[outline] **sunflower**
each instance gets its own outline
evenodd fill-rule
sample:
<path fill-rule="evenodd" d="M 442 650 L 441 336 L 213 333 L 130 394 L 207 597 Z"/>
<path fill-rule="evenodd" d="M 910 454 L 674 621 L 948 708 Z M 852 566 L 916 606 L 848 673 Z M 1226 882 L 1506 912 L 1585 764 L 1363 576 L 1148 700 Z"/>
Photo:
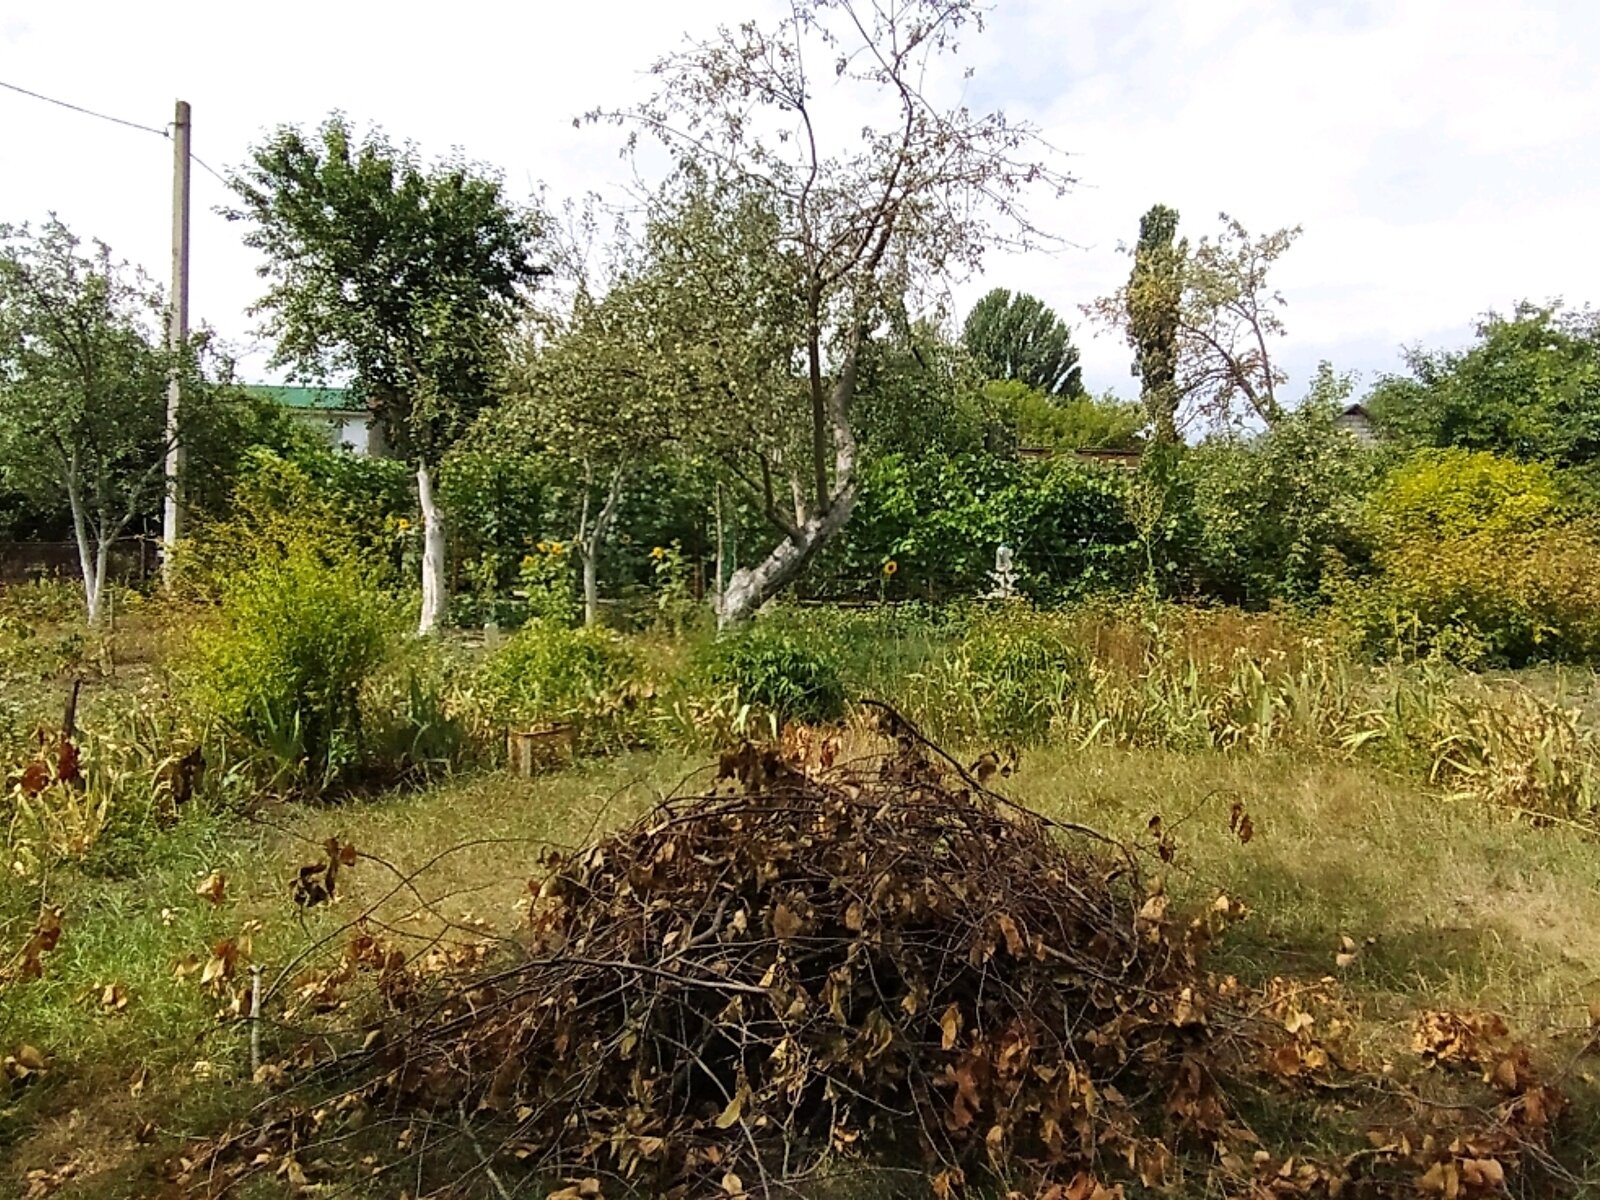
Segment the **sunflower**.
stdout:
<path fill-rule="evenodd" d="M 650 553 L 650 557 L 657 561 L 663 560 L 666 556 L 666 550 L 660 546 L 655 546 Z"/>
<path fill-rule="evenodd" d="M 396 522 L 396 527 L 401 534 L 408 532 L 411 527 L 411 522 L 404 518 L 398 518 Z"/>
<path fill-rule="evenodd" d="M 887 577 L 893 577 L 898 571 L 898 563 L 892 559 L 885 562 L 883 568 L 883 574 Z"/>

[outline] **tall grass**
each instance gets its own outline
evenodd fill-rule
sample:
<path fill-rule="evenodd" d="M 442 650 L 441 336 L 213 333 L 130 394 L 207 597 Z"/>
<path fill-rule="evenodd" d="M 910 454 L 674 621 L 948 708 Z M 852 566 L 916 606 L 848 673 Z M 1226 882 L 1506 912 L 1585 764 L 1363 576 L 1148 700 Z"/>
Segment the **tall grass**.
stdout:
<path fill-rule="evenodd" d="M 826 641 L 852 692 L 892 702 L 938 740 L 959 745 L 1001 740 L 1022 744 L 1258 753 L 1285 751 L 1371 761 L 1418 777 L 1453 794 L 1473 796 L 1549 818 L 1593 822 L 1600 807 L 1600 742 L 1572 694 L 1594 676 L 1557 673 L 1536 682 L 1473 675 L 1436 658 L 1418 662 L 1375 664 L 1360 654 L 1353 634 L 1326 619 L 1161 605 L 1083 606 L 1058 613 L 1039 613 L 1022 606 L 973 607 L 931 622 L 914 613 L 791 612 L 782 617 L 794 634 Z"/>

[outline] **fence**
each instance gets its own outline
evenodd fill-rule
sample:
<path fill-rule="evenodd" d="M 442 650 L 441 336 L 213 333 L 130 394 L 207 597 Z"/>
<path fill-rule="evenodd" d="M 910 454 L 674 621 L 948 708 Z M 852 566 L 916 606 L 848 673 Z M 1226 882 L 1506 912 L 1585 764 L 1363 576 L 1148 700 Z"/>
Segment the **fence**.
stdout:
<path fill-rule="evenodd" d="M 36 542 L 0 542 L 0 586 L 13 585 L 40 578 L 59 577 L 77 578 L 81 572 L 77 546 L 74 542 Z M 108 561 L 108 578 L 124 585 L 142 583 L 154 573 L 158 565 L 158 549 L 150 539 L 138 537 L 120 539 L 113 543 Z"/>

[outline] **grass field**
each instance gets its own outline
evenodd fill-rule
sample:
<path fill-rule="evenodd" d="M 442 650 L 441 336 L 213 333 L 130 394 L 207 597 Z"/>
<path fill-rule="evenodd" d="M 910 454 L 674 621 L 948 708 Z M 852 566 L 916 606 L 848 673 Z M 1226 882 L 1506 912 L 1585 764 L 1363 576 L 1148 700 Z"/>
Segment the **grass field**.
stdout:
<path fill-rule="evenodd" d="M 248 1049 L 237 1026 L 219 1027 L 194 977 L 174 978 L 174 965 L 247 928 L 266 978 L 363 908 L 402 928 L 419 901 L 461 922 L 487 922 L 487 933 L 509 932 L 542 846 L 579 843 L 631 817 L 689 776 L 695 763 L 678 755 L 637 755 L 595 762 L 531 782 L 494 774 L 451 781 L 419 794 L 327 808 L 271 808 L 244 827 L 198 816 L 176 827 L 161 853 L 128 878 L 54 879 L 50 892 L 66 898 L 62 938 L 44 979 L 7 989 L 0 1038 L 50 1047 L 51 1066 L 38 1084 L 11 1097 L 2 1128 L 11 1187 L 26 1188 L 28 1172 L 73 1168 L 59 1195 L 143 1195 L 143 1168 L 171 1150 L 183 1131 L 247 1108 L 260 1094 L 248 1078 Z M 1376 1053 L 1383 1054 L 1415 1012 L 1428 1007 L 1494 1009 L 1557 1055 L 1585 1033 L 1600 955 L 1600 846 L 1572 829 L 1539 828 L 1466 804 L 1448 803 L 1383 773 L 1339 762 L 1093 749 L 1085 752 L 1042 751 L 1027 757 L 1005 788 L 1041 810 L 1138 843 L 1152 814 L 1162 813 L 1179 851 L 1167 874 L 1171 894 L 1201 904 L 1221 890 L 1248 905 L 1251 915 L 1222 946 L 1215 966 L 1253 982 L 1276 976 L 1341 976 Z M 337 903 L 302 922 L 288 895 L 294 869 L 331 835 L 372 856 L 347 873 Z M 1248 845 L 1228 829 L 1233 801 L 1243 801 L 1255 827 Z M 214 870 L 227 879 L 220 905 L 195 894 L 195 886 Z M 373 859 L 412 876 L 418 894 L 395 890 L 396 877 Z M 1334 965 L 1345 936 L 1360 947 L 1349 966 Z M 101 1003 L 107 987 L 121 987 L 125 1008 Z"/>
<path fill-rule="evenodd" d="M 1404 1060 L 1412 1018 L 1430 1008 L 1500 1012 L 1575 1101 L 1564 1128 L 1568 1166 L 1600 1180 L 1600 1109 L 1588 1046 L 1600 983 L 1600 845 L 1588 820 L 1527 811 L 1523 798 L 1585 812 L 1595 771 L 1591 677 L 1544 672 L 1499 682 L 1522 708 L 1485 706 L 1487 680 L 1416 681 L 1331 659 L 1313 638 L 1286 655 L 1283 630 L 1226 616 L 1179 627 L 1159 659 L 1121 630 L 1086 618 L 1064 627 L 1087 648 L 1095 691 L 1071 696 L 1036 685 L 1050 676 L 1027 656 L 1059 635 L 1026 617 L 996 646 L 978 639 L 939 660 L 944 633 L 829 616 L 814 635 L 857 657 L 856 675 L 909 710 L 954 695 L 939 718 L 964 759 L 991 748 L 981 724 L 1006 704 L 1044 730 L 1000 789 L 1046 815 L 1086 824 L 1139 849 L 1178 907 L 1204 908 L 1223 892 L 1249 910 L 1214 950 L 1210 968 L 1251 985 L 1330 978 L 1355 1022 L 1354 1043 L 1371 1066 Z M 129 831 L 80 813 L 97 838 L 91 853 L 23 862 L 22 807 L 13 801 L 0 901 L 0 1054 L 9 1056 L 0 1094 L 0 1195 L 127 1198 L 156 1194 L 160 1169 L 185 1143 L 251 1111 L 269 1092 L 252 1078 L 247 1025 L 229 1010 L 258 966 L 268 1003 L 261 1036 L 268 1057 L 286 1042 L 269 1015 L 358 916 L 407 938 L 488 943 L 515 933 L 546 848 L 581 846 L 631 820 L 673 789 L 705 787 L 715 753 L 659 747 L 588 758 L 529 781 L 483 766 L 428 783 L 313 803 L 274 800 L 240 776 L 230 802 L 198 801 Z M 58 711 L 64 677 L 33 653 L 38 641 L 96 661 L 80 709 L 85 721 L 138 708 L 165 687 L 159 664 L 176 636 L 167 615 L 132 616 L 109 643 L 86 649 L 52 626 L 12 644 L 4 694 L 18 730 Z M 329 838 L 360 851 L 330 905 L 303 911 L 290 896 L 298 868 L 321 858 Z M 21 967 L 41 908 L 60 906 L 60 942 L 41 955 L 37 979 Z M 1346 735 L 1393 722 L 1439 731 L 1445 750 L 1412 755 L 1417 740 Z M 1470 741 L 1476 774 L 1429 780 L 1441 756 Z M 1174 853 L 1163 863 L 1149 826 L 1158 815 Z M 1387 710 L 1358 692 L 1393 679 Z M 873 740 L 854 719 L 846 744 L 868 750 Z"/>

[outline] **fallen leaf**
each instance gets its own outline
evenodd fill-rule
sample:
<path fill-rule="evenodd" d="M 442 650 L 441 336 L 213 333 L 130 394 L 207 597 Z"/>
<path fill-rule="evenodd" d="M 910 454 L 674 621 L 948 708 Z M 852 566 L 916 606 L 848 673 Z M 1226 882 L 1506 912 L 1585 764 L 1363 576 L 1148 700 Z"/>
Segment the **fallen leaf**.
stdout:
<path fill-rule="evenodd" d="M 221 871 L 213 870 L 195 887 L 195 894 L 207 900 L 214 905 L 220 905 L 223 901 L 226 889 L 226 877 Z"/>
<path fill-rule="evenodd" d="M 803 919 L 785 904 L 781 902 L 776 905 L 772 920 L 773 933 L 781 941 L 786 941 L 795 937 L 803 930 L 804 924 Z"/>
<path fill-rule="evenodd" d="M 942 1034 L 941 1045 L 943 1050 L 949 1050 L 955 1047 L 961 1029 L 962 1017 L 958 1005 L 952 1003 L 945 1011 L 940 1020 Z"/>
<path fill-rule="evenodd" d="M 747 1090 L 741 1087 L 736 1092 L 715 1121 L 715 1126 L 719 1129 L 728 1129 L 739 1121 Z"/>

